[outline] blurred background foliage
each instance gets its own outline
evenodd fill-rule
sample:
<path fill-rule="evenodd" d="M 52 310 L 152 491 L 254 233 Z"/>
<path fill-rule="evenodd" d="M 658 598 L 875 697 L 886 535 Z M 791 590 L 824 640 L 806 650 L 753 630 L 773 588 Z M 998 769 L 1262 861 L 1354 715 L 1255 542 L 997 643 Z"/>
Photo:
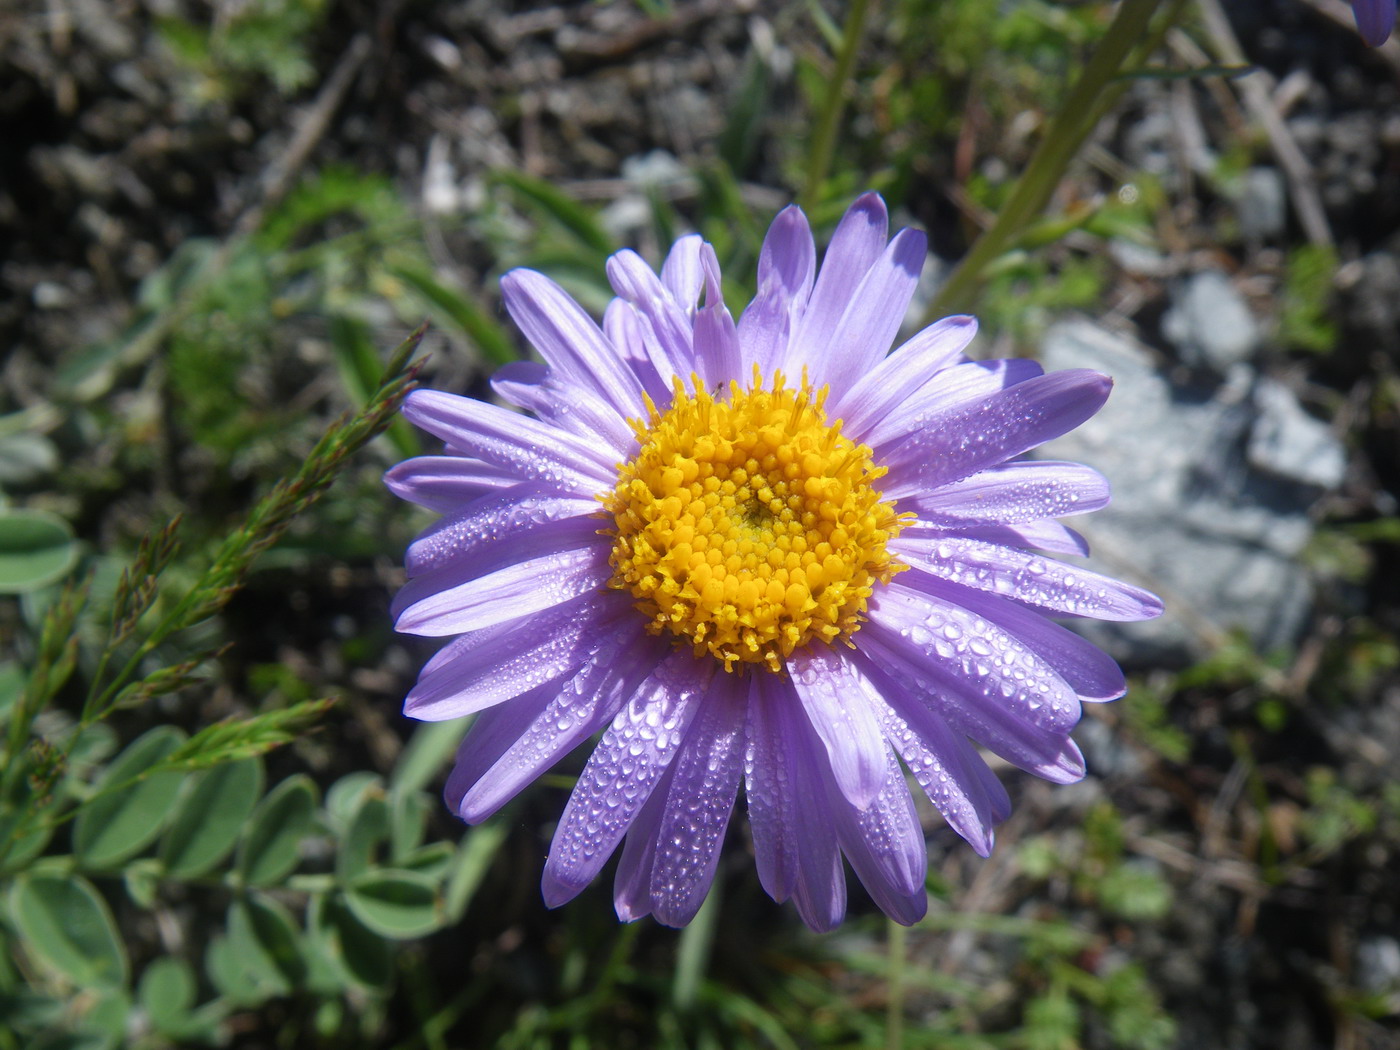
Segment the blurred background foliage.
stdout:
<path fill-rule="evenodd" d="M 1268 332 L 1262 368 L 1294 379 L 1352 456 L 1348 484 L 1315 499 L 1305 564 L 1318 592 L 1304 631 L 1280 647 L 1228 630 L 1183 660 L 1124 652 L 1136 673 L 1128 698 L 1089 717 L 1091 780 L 1058 794 L 1008 773 L 1018 810 L 984 863 L 929 817 L 931 916 L 911 931 L 890 927 L 854 886 L 851 918 L 835 935 L 814 936 L 760 892 L 743 831 L 734 831 L 707 909 L 686 932 L 615 922 L 605 881 L 556 914 L 541 906 L 536 881 L 577 757 L 482 828 L 461 828 L 435 798 L 463 726 L 405 724 L 397 708 L 429 648 L 393 634 L 386 613 L 401 551 L 428 519 L 381 489 L 382 470 L 425 446 L 393 412 L 418 347 L 431 386 L 482 395 L 490 370 L 527 352 L 499 309 L 497 277 L 520 264 L 548 272 L 595 312 L 609 300 L 603 260 L 623 244 L 658 262 L 670 240 L 696 229 L 717 247 L 732 308 L 748 300 L 761 234 L 778 208 L 801 197 L 822 240 L 856 192 L 880 189 L 901 221 L 929 229 L 934 252 L 916 310 L 928 310 L 956 262 L 1003 210 L 1116 11 L 1108 2 L 665 0 L 550 5 L 412 0 L 52 0 L 0 12 L 4 266 L 0 334 L 9 351 L 0 400 L 0 1048 L 335 1047 L 947 1047 L 951 1048 L 1390 1047 L 1400 1035 L 1400 921 L 1394 902 L 1400 807 L 1385 730 L 1400 713 L 1400 600 L 1396 510 L 1400 375 L 1384 306 L 1359 294 L 1400 250 L 1395 56 L 1365 51 L 1323 0 L 1251 0 L 1230 11 L 1244 63 L 1215 2 L 1163 4 L 1110 109 L 1042 210 L 1017 230 L 956 305 L 979 313 L 982 356 L 1037 355 L 1047 325 L 1075 311 L 1113 319 L 1152 345 L 1167 375 L 1195 375 L 1161 335 L 1171 281 L 1207 262 L 1231 268 Z M 1358 134 L 1313 142 L 1327 237 L 1296 216 L 1262 236 L 1241 217 L 1277 147 L 1248 104 L 1242 78 L 1255 67 Z M 1161 111 L 1205 110 L 1200 142 L 1164 153 L 1135 147 Z M 389 354 L 424 319 L 428 336 Z"/>

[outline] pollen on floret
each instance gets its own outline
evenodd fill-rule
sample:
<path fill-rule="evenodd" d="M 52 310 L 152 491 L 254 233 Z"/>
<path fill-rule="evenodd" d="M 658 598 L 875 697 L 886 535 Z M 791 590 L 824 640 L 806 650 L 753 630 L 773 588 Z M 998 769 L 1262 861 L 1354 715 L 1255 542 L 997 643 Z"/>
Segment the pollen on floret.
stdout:
<path fill-rule="evenodd" d="M 620 470 L 616 488 L 600 497 L 613 519 L 610 587 L 631 593 L 654 634 L 669 633 L 700 656 L 709 653 L 731 671 L 752 665 L 781 673 L 786 658 L 809 643 L 847 641 L 859 628 L 873 589 L 904 568 L 886 548 L 906 522 L 875 486 L 885 469 L 875 464 L 870 449 L 842 435 L 840 420 L 828 424 L 823 408 L 828 389 L 812 390 L 805 378 L 794 388 L 777 372 L 767 387 L 756 368 L 750 388 L 731 381 L 727 398 L 717 399 L 693 376 L 689 392 L 677 376 L 671 405 L 663 412 L 648 400 L 649 419 L 632 421 L 641 448 Z"/>

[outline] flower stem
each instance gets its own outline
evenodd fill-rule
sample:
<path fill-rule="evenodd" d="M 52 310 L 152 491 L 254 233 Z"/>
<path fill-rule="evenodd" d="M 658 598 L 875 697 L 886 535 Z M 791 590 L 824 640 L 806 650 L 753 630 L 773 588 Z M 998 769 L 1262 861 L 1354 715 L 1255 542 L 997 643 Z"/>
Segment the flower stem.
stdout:
<path fill-rule="evenodd" d="M 1146 34 L 1151 18 L 1163 0 L 1123 0 L 1106 32 L 1048 129 L 992 225 L 982 232 L 951 276 L 933 297 L 923 323 L 928 324 L 938 318 L 973 306 L 984 270 L 1010 246 L 1027 225 L 1039 215 L 1049 201 L 1062 176 L 1101 117 L 1127 85 L 1119 76 L 1126 62 Z"/>
<path fill-rule="evenodd" d="M 809 152 L 805 183 L 799 197 L 800 204 L 809 214 L 819 201 L 821 188 L 830 168 L 839 123 L 844 109 L 847 90 L 871 5 L 869 0 L 852 0 L 843 29 L 835 70 L 828 83 Z"/>
<path fill-rule="evenodd" d="M 679 1011 L 686 1012 L 693 1007 L 708 965 L 716 921 L 719 911 L 719 892 L 720 880 L 716 879 L 693 921 L 682 930 L 678 943 L 675 973 L 672 988 L 672 1003 Z"/>
<path fill-rule="evenodd" d="M 904 1044 L 903 1035 L 904 1009 L 904 988 L 903 975 L 907 960 L 907 928 L 891 919 L 887 921 L 888 939 L 887 1005 L 886 1018 L 886 1047 L 890 1050 L 901 1050 Z"/>

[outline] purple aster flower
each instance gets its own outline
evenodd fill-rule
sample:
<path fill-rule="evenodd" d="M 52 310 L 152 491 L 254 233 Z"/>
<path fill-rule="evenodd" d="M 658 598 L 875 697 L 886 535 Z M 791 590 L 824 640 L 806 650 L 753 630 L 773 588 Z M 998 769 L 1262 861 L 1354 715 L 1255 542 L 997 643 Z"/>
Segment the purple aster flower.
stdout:
<path fill-rule="evenodd" d="M 1047 374 L 1032 360 L 974 362 L 963 357 L 976 321 L 952 316 L 890 351 L 925 261 L 925 235 L 905 228 L 889 240 L 885 203 L 868 193 L 841 220 L 820 271 L 807 218 L 794 206 L 777 216 L 761 248 L 757 295 L 736 324 L 722 301 L 716 253 L 696 235 L 678 241 L 658 276 L 631 250 L 613 255 L 606 270 L 617 294 L 599 327 L 561 288 L 539 273 L 518 269 L 502 278 L 505 306 L 545 362 L 508 364 L 492 378 L 498 396 L 532 415 L 428 389 L 409 395 L 405 416 L 446 444 L 445 452 L 400 463 L 386 478 L 395 493 L 445 515 L 408 549 L 408 581 L 393 605 L 400 632 L 455 638 L 428 662 L 405 704 L 409 716 L 432 720 L 477 713 L 446 787 L 447 802 L 468 822 L 482 822 L 570 750 L 602 731 L 560 820 L 542 877 L 545 902 L 558 907 L 584 889 L 621 844 L 614 894 L 618 916 L 684 926 L 706 897 L 742 781 L 762 886 L 822 931 L 845 914 L 844 856 L 883 910 L 905 925 L 925 914 L 926 845 L 900 760 L 955 831 L 985 857 L 1010 800 L 971 740 L 1027 771 L 1063 784 L 1084 776 L 1083 758 L 1069 736 L 1084 702 L 1116 699 L 1126 687 L 1114 661 L 1049 616 L 1134 620 L 1158 616 L 1162 604 L 1145 591 L 1046 556 L 1086 554 L 1083 538 L 1054 519 L 1106 505 L 1107 482 L 1084 465 L 1022 458 L 1090 417 L 1109 396 L 1110 379 L 1085 369 Z"/>
<path fill-rule="evenodd" d="M 1372 47 L 1378 47 L 1388 39 L 1395 25 L 1397 6 L 1396 0 L 1352 0 L 1353 12 L 1359 32 L 1366 44 Z"/>

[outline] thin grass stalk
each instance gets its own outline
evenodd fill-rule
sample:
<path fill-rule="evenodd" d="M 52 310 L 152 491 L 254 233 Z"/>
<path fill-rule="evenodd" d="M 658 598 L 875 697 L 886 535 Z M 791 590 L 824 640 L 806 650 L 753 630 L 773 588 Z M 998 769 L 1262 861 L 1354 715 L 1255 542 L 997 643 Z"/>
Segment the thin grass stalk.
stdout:
<path fill-rule="evenodd" d="M 821 189 L 829 170 L 841 117 L 844 111 L 847 91 L 871 6 L 870 0 L 853 0 L 843 27 L 841 43 L 834 73 L 827 85 L 808 157 L 806 180 L 799 196 L 799 203 L 810 214 L 819 202 Z"/>
<path fill-rule="evenodd" d="M 921 324 L 926 325 L 951 313 L 970 309 L 975 301 L 981 277 L 989 264 L 1001 255 L 1046 207 L 1066 170 L 1102 116 L 1128 85 L 1119 77 L 1128 59 L 1147 34 L 1153 16 L 1164 0 L 1123 0 L 1106 32 L 1044 136 L 992 225 L 982 232 L 949 279 L 934 296 Z"/>

